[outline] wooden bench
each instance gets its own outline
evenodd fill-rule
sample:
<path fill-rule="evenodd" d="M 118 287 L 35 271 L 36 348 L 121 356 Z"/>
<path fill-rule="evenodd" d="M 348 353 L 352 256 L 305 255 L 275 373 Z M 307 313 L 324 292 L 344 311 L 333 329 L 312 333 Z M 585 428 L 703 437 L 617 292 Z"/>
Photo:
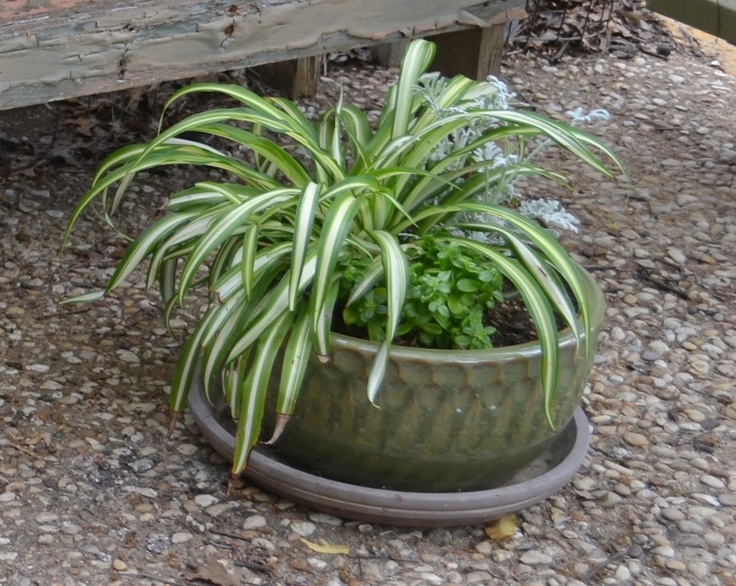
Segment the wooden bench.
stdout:
<path fill-rule="evenodd" d="M 391 56 L 390 44 L 417 36 L 438 35 L 439 65 L 447 74 L 459 71 L 480 78 L 496 66 L 493 62 L 506 19 L 517 15 L 525 0 L 276 0 L 137 0 L 7 0 L 0 2 L 0 110 L 245 67 L 284 62 L 297 85 L 286 93 L 298 94 L 313 91 L 309 84 L 317 77 L 316 56 L 324 53 L 387 43 L 384 55 Z M 453 36 L 459 30 L 467 33 Z"/>
<path fill-rule="evenodd" d="M 684 23 L 730 42 L 736 44 L 736 0 L 647 0 L 647 7 L 651 10 Z"/>

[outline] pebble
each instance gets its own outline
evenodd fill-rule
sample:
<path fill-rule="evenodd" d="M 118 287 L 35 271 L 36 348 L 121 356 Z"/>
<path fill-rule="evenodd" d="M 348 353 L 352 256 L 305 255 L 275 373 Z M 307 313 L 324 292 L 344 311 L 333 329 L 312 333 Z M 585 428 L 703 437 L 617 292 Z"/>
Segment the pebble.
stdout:
<path fill-rule="evenodd" d="M 45 373 L 49 372 L 50 368 L 48 365 L 42 364 L 30 364 L 25 367 L 25 370 L 38 373 Z"/>
<path fill-rule="evenodd" d="M 128 570 L 128 566 L 125 562 L 117 558 L 113 560 L 112 565 L 113 569 L 119 572 L 123 572 Z"/>
<path fill-rule="evenodd" d="M 140 357 L 134 353 L 130 351 L 126 350 L 119 350 L 117 353 L 120 359 L 124 362 L 135 364 L 140 364 Z"/>
<path fill-rule="evenodd" d="M 187 532 L 177 532 L 172 535 L 171 540 L 172 544 L 179 544 L 184 543 L 192 539 L 193 535 Z"/>
<path fill-rule="evenodd" d="M 548 565 L 552 562 L 552 558 L 548 555 L 539 551 L 535 550 L 530 550 L 521 554 L 520 561 L 525 564 L 531 566 Z"/>
<path fill-rule="evenodd" d="M 217 517 L 227 512 L 233 508 L 237 506 L 237 502 L 226 502 L 207 507 L 205 512 L 209 515 L 213 517 Z"/>
<path fill-rule="evenodd" d="M 146 487 L 126 486 L 121 488 L 123 491 L 136 494 L 152 499 L 158 498 L 158 493 L 154 489 Z"/>
<path fill-rule="evenodd" d="M 262 528 L 267 526 L 267 522 L 265 518 L 261 515 L 252 515 L 244 520 L 242 527 L 245 530 L 249 530 Z"/>
<path fill-rule="evenodd" d="M 338 517 L 324 513 L 311 513 L 308 518 L 315 523 L 324 524 L 334 526 L 339 526 L 343 524 L 343 520 Z"/>
<path fill-rule="evenodd" d="M 470 584 L 487 583 L 493 578 L 490 573 L 486 571 L 480 570 L 482 571 L 475 571 L 471 572 L 466 575 L 466 583 Z"/>
<path fill-rule="evenodd" d="M 717 498 L 719 503 L 724 506 L 736 507 L 736 494 L 732 493 L 722 493 L 724 494 L 719 494 Z"/>
<path fill-rule="evenodd" d="M 143 458 L 130 463 L 129 465 L 132 470 L 139 474 L 146 472 L 154 467 L 154 463 L 151 459 L 147 458 Z"/>
<path fill-rule="evenodd" d="M 688 260 L 684 253 L 680 249 L 674 248 L 670 248 L 667 252 L 668 256 L 677 263 L 682 265 L 686 264 Z"/>
<path fill-rule="evenodd" d="M 639 447 L 645 447 L 649 445 L 649 441 L 646 436 L 638 433 L 632 432 L 626 432 L 622 435 L 625 442 L 632 446 Z"/>
<path fill-rule="evenodd" d="M 200 494 L 194 497 L 194 501 L 199 507 L 203 508 L 207 508 L 218 503 L 219 499 L 213 495 L 207 494 Z"/>
<path fill-rule="evenodd" d="M 66 522 L 61 525 L 60 531 L 67 535 L 76 535 L 82 531 L 82 527 L 77 524 L 70 522 Z"/>
<path fill-rule="evenodd" d="M 716 489 L 721 489 L 725 488 L 725 483 L 721 480 L 711 475 L 705 474 L 700 477 L 700 482 L 704 484 L 709 487 Z"/>
<path fill-rule="evenodd" d="M 666 519 L 672 521 L 680 521 L 686 518 L 686 516 L 683 512 L 678 509 L 670 507 L 663 510 L 661 514 Z"/>
<path fill-rule="evenodd" d="M 307 521 L 296 521 L 291 523 L 290 527 L 292 531 L 303 537 L 307 537 L 311 535 L 315 532 L 317 528 L 315 524 Z"/>
<path fill-rule="evenodd" d="M 642 359 L 649 361 L 654 361 L 660 359 L 664 355 L 669 352 L 669 345 L 664 342 L 660 340 L 654 340 L 648 344 L 647 348 L 642 354 Z"/>
<path fill-rule="evenodd" d="M 684 519 L 679 521 L 677 525 L 679 530 L 683 533 L 686 533 L 698 535 L 702 535 L 705 531 L 703 526 L 695 522 L 688 520 Z"/>
<path fill-rule="evenodd" d="M 491 554 L 493 551 L 493 547 L 490 541 L 482 541 L 475 545 L 475 550 L 482 555 L 486 556 Z"/>
<path fill-rule="evenodd" d="M 275 545 L 269 540 L 265 538 L 261 537 L 255 537 L 251 542 L 255 547 L 263 549 L 267 551 L 272 551 L 276 549 Z"/>
<path fill-rule="evenodd" d="M 169 538 L 165 535 L 159 534 L 152 534 L 146 541 L 146 548 L 149 552 L 159 554 L 163 553 L 169 549 L 170 542 Z"/>
<path fill-rule="evenodd" d="M 198 450 L 198 446 L 191 444 L 182 444 L 177 446 L 176 450 L 181 454 L 187 456 L 191 456 L 195 454 Z"/>
<path fill-rule="evenodd" d="M 628 582 L 631 578 L 631 573 L 627 566 L 622 564 L 617 567 L 614 576 L 618 583 Z"/>
<path fill-rule="evenodd" d="M 654 555 L 659 556 L 665 558 L 673 558 L 675 555 L 675 550 L 669 545 L 662 545 L 653 549 L 652 552 Z"/>

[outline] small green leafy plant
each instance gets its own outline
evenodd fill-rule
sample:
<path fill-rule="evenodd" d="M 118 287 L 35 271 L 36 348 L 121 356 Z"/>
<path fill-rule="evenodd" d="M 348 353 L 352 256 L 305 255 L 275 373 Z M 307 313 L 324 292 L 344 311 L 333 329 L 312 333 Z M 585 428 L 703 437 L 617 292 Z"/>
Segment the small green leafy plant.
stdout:
<path fill-rule="evenodd" d="M 605 175 L 611 173 L 593 149 L 618 165 L 615 155 L 597 138 L 577 128 L 535 114 L 510 109 L 506 87 L 493 81 L 477 82 L 460 76 L 450 79 L 426 73 L 434 56 L 434 44 L 419 40 L 409 44 L 396 85 L 390 89 L 378 123 L 374 126 L 359 108 L 341 101 L 313 123 L 290 100 L 259 96 L 237 85 L 196 84 L 177 91 L 163 108 L 193 93 L 212 92 L 231 98 L 234 106 L 197 113 L 159 132 L 151 142 L 122 148 L 104 161 L 71 216 L 64 241 L 83 212 L 95 201 L 101 202 L 105 218 L 111 223 L 131 181 L 142 171 L 169 165 L 195 165 L 223 172 L 224 181 L 204 181 L 170 195 L 163 214 L 133 239 L 104 290 L 78 295 L 76 302 L 93 301 L 110 292 L 146 261 L 148 286 L 158 283 L 165 305 L 165 323 L 194 290 L 205 289 L 211 302 L 181 350 L 169 403 L 174 412 L 184 410 L 193 378 L 199 367 L 205 392 L 210 396 L 220 375 L 224 396 L 238 422 L 233 474 L 241 473 L 260 434 L 268 381 L 280 348 L 283 354 L 277 410 L 282 422 L 292 414 L 311 353 L 328 362 L 332 321 L 341 306 L 348 321 L 362 322 L 379 343 L 368 382 L 368 398 L 374 403 L 381 386 L 393 340 L 401 333 L 438 346 L 485 346 L 489 332 L 477 318 L 484 305 L 499 302 L 498 274 L 509 282 L 532 316 L 543 352 L 541 379 L 545 414 L 552 425 L 558 377 L 558 316 L 573 332 L 581 352 L 590 357 L 594 335 L 582 271 L 545 227 L 508 205 L 516 178 L 542 176 L 564 183 L 564 176 L 536 165 L 533 155 L 544 145 L 556 145 Z M 193 134 L 228 141 L 234 148 L 226 151 L 192 139 Z M 563 210 L 536 207 L 543 218 L 565 220 Z"/>
<path fill-rule="evenodd" d="M 409 266 L 409 282 L 400 322 L 396 329 L 396 336 L 410 345 L 441 349 L 484 349 L 493 347 L 491 338 L 496 329 L 484 324 L 485 313 L 493 309 L 496 303 L 504 302 L 503 289 L 504 281 L 502 273 L 481 255 L 472 250 L 464 250 L 457 242 L 438 240 L 433 236 L 425 236 L 406 249 Z M 345 325 L 364 328 L 371 340 L 382 343 L 385 339 L 385 324 L 388 311 L 386 287 L 376 287 L 342 312 Z M 367 268 L 364 262 L 362 267 L 353 265 L 354 270 L 345 272 L 344 285 L 355 286 L 358 275 Z"/>

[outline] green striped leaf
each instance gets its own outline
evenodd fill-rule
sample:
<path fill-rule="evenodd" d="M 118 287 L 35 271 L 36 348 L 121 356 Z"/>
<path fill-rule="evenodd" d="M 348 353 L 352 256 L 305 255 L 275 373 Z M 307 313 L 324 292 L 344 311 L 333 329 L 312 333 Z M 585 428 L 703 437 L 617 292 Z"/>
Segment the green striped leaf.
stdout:
<path fill-rule="evenodd" d="M 536 279 L 552 302 L 559 313 L 572 330 L 578 345 L 582 343 L 583 338 L 574 309 L 566 290 L 557 275 L 554 268 L 536 252 L 521 240 L 511 231 L 500 225 L 468 224 L 463 223 L 456 226 L 462 230 L 482 232 L 494 232 L 502 235 L 510 245 L 517 257 Z"/>
<path fill-rule="evenodd" d="M 258 249 L 258 242 L 259 226 L 256 224 L 251 224 L 245 228 L 242 241 L 242 252 L 240 264 L 242 281 L 242 286 L 247 296 L 251 296 L 253 289 L 255 266 Z"/>
<path fill-rule="evenodd" d="M 359 200 L 349 192 L 340 195 L 332 202 L 324 222 L 324 226 L 321 234 L 317 256 L 316 269 L 311 296 L 311 312 L 313 316 L 313 331 L 316 336 L 318 330 L 320 312 L 324 311 L 328 292 L 333 283 L 333 274 L 345 240 L 352 226 L 352 220 L 358 210 Z M 328 345 L 315 339 L 319 355 L 324 355 L 328 354 Z"/>
<path fill-rule="evenodd" d="M 104 289 L 99 289 L 86 293 L 75 296 L 61 301 L 62 304 L 79 304 L 88 303 L 100 300 L 104 297 L 106 293 Z"/>
<path fill-rule="evenodd" d="M 557 325 L 553 317 L 553 311 L 544 291 L 519 262 L 484 244 L 468 239 L 455 239 L 461 246 L 477 251 L 491 260 L 498 268 L 515 286 L 523 298 L 526 307 L 536 326 L 542 351 L 541 368 L 540 376 L 542 389 L 544 413 L 550 426 L 554 429 L 554 408 L 557 391 L 557 383 L 559 371 L 559 361 L 560 351 L 558 341 Z"/>
<path fill-rule="evenodd" d="M 366 295 L 376 284 L 383 275 L 384 270 L 381 258 L 375 258 L 364 274 L 363 279 L 354 286 L 346 303 L 348 307 Z"/>
<path fill-rule="evenodd" d="M 583 323 L 583 331 L 585 335 L 585 358 L 590 359 L 595 344 L 590 306 L 587 300 L 587 292 L 584 280 L 577 265 L 561 245 L 552 236 L 533 221 L 514 211 L 497 205 L 467 202 L 457 206 L 465 210 L 491 214 L 507 222 L 517 228 L 537 246 L 545 255 L 549 261 L 556 269 L 570 288 L 576 300 Z"/>
<path fill-rule="evenodd" d="M 309 315 L 307 311 L 301 311 L 295 319 L 284 353 L 279 391 L 276 410 L 278 415 L 289 417 L 293 414 L 307 367 L 312 346 L 311 339 Z M 276 433 L 270 442 L 277 440 Z"/>
<path fill-rule="evenodd" d="M 237 420 L 240 415 L 240 408 L 242 400 L 242 389 L 246 377 L 249 364 L 248 352 L 230 365 L 222 370 L 222 386 L 225 399 L 230 411 L 232 419 Z"/>
<path fill-rule="evenodd" d="M 235 450 L 231 472 L 234 476 L 242 473 L 246 468 L 249 455 L 259 438 L 264 410 L 267 387 L 275 358 L 285 336 L 292 318 L 290 312 L 284 312 L 264 333 L 264 337 L 259 343 L 253 354 L 253 359 L 242 391 L 240 412 L 235 441 Z"/>
<path fill-rule="evenodd" d="M 287 274 L 277 284 L 270 287 L 268 294 L 264 295 L 259 305 L 263 309 L 252 321 L 247 331 L 242 333 L 228 355 L 228 361 L 234 360 L 257 341 L 259 337 L 278 317 L 288 309 L 288 291 L 289 275 Z M 302 279 L 299 285 L 300 292 L 304 291 L 314 278 L 316 266 L 316 254 L 313 250 L 307 254 L 307 260 L 304 265 L 302 273 Z"/>
<path fill-rule="evenodd" d="M 200 345 L 204 350 L 202 358 L 202 381 L 205 394 L 211 402 L 211 384 L 224 364 L 229 350 L 232 345 L 234 336 L 246 321 L 249 315 L 245 294 L 241 290 L 240 295 L 235 295 L 225 303 L 217 307 L 213 312 L 213 317 L 209 322 L 200 340 Z"/>
<path fill-rule="evenodd" d="M 208 320 L 208 314 L 205 314 L 195 329 L 189 337 L 181 350 L 173 378 L 171 391 L 169 397 L 169 406 L 171 411 L 176 412 L 182 412 L 186 406 L 190 389 L 197 369 L 200 356 L 200 341 L 203 333 L 207 326 Z"/>
<path fill-rule="evenodd" d="M 270 139 L 261 137 L 253 133 L 230 125 L 218 123 L 199 125 L 198 131 L 218 136 L 240 144 L 256 152 L 276 166 L 295 187 L 302 188 L 310 181 L 310 177 L 302 165 L 282 148 Z"/>
<path fill-rule="evenodd" d="M 420 76 L 428 69 L 435 55 L 435 44 L 422 40 L 415 40 L 408 46 L 401 63 L 401 70 L 395 92 L 389 97 L 391 101 L 389 105 L 394 114 L 392 133 L 394 139 L 407 134 L 414 104 L 414 89 Z"/>
<path fill-rule="evenodd" d="M 384 231 L 373 231 L 370 236 L 380 245 L 382 253 L 383 272 L 386 280 L 387 298 L 387 311 L 385 331 L 385 338 L 374 360 L 368 382 L 367 391 L 369 400 L 375 404 L 376 397 L 385 373 L 390 349 L 400 318 L 409 282 L 409 268 L 407 259 L 396 237 Z"/>
<path fill-rule="evenodd" d="M 212 251 L 229 238 L 238 230 L 244 227 L 245 222 L 254 214 L 265 208 L 287 200 L 298 192 L 293 189 L 285 188 L 268 192 L 252 198 L 212 223 L 189 257 L 181 272 L 179 293 L 181 302 L 194 276 Z"/>
<path fill-rule="evenodd" d="M 324 302 L 318 311 L 313 317 L 313 342 L 318 350 L 318 357 L 322 363 L 330 359 L 328 357 L 330 345 L 331 328 L 335 304 L 339 288 L 339 279 L 336 275 L 332 280 L 327 292 Z"/>
<path fill-rule="evenodd" d="M 295 228 L 294 232 L 292 248 L 291 273 L 289 292 L 289 311 L 295 311 L 299 283 L 301 279 L 303 266 L 309 245 L 313 237 L 313 228 L 315 217 L 318 207 L 321 188 L 315 183 L 309 183 L 303 191 L 299 199 L 294 224 Z"/>
<path fill-rule="evenodd" d="M 242 262 L 244 257 L 242 249 L 233 258 L 234 265 L 212 286 L 212 290 L 222 303 L 244 286 L 244 279 Z M 276 269 L 283 258 L 288 254 L 291 249 L 290 243 L 284 242 L 259 251 L 253 263 L 252 269 L 253 273 L 253 285 L 260 280 L 264 271 Z"/>
<path fill-rule="evenodd" d="M 193 214 L 173 214 L 165 216 L 144 230 L 127 249 L 123 257 L 119 262 L 104 292 L 108 293 L 133 272 L 160 244 L 161 240 L 165 240 L 167 236 L 192 218 Z"/>

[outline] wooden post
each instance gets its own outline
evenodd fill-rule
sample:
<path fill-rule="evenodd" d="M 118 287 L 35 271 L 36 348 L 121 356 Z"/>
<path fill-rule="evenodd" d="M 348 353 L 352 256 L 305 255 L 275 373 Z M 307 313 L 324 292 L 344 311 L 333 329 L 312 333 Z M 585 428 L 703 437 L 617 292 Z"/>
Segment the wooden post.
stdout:
<path fill-rule="evenodd" d="M 290 99 L 298 99 L 304 97 L 310 97 L 316 95 L 319 76 L 319 57 L 313 56 L 262 65 L 252 68 L 264 84 Z"/>
<path fill-rule="evenodd" d="M 439 71 L 446 76 L 461 74 L 471 79 L 484 80 L 490 75 L 496 75 L 500 73 L 504 42 L 505 23 L 498 23 L 482 28 L 478 28 L 435 35 L 429 39 L 437 44 L 437 53 L 431 69 Z"/>
<path fill-rule="evenodd" d="M 405 50 L 409 43 L 408 39 L 391 43 L 383 44 L 374 46 L 372 49 L 377 60 L 380 65 L 387 68 L 399 68 Z"/>

